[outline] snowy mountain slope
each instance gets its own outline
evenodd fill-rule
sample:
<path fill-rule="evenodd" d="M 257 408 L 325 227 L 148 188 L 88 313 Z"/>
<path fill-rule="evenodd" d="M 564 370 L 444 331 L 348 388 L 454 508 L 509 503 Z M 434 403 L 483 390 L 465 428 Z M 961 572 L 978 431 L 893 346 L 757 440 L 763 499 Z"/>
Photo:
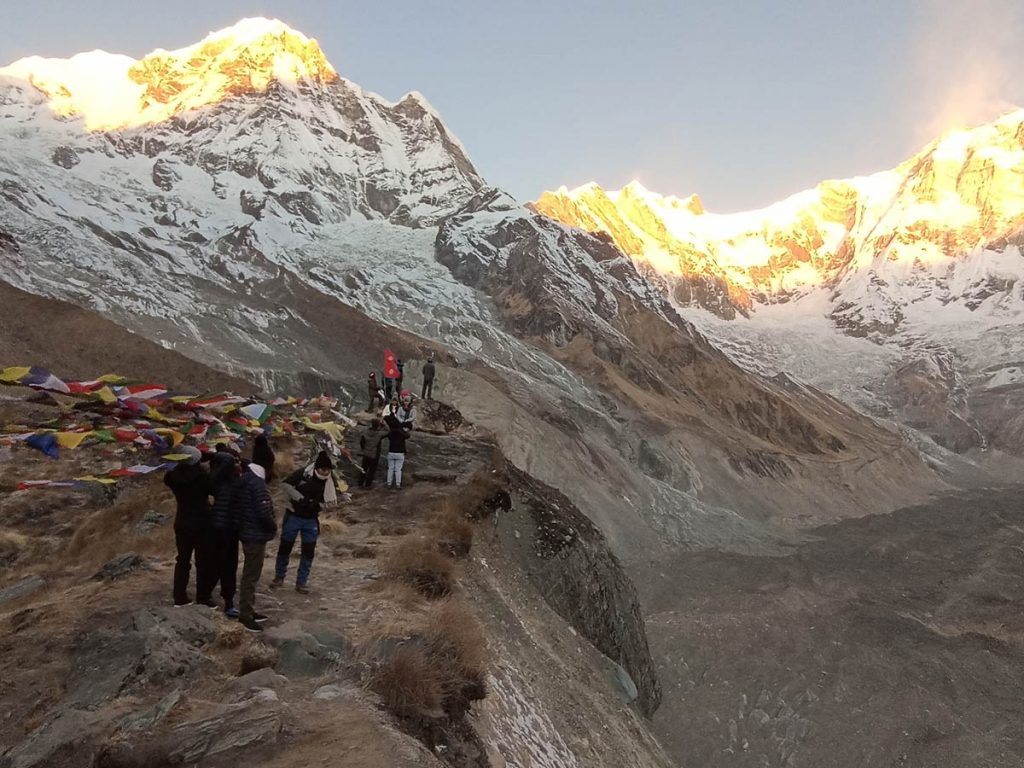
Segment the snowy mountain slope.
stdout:
<path fill-rule="evenodd" d="M 945 135 L 894 170 L 854 179 L 827 182 L 763 210 L 731 215 L 709 214 L 696 198 L 664 198 L 635 183 L 608 194 L 595 185 L 544 194 L 534 205 L 540 212 L 612 238 L 680 310 L 751 369 L 769 374 L 785 369 L 870 411 L 927 431 L 945 445 L 960 450 L 992 444 L 1018 452 L 1024 448 L 1019 430 L 1008 436 L 992 398 L 975 398 L 1024 357 L 1024 252 L 1024 111 L 1013 112 L 990 124 Z"/>

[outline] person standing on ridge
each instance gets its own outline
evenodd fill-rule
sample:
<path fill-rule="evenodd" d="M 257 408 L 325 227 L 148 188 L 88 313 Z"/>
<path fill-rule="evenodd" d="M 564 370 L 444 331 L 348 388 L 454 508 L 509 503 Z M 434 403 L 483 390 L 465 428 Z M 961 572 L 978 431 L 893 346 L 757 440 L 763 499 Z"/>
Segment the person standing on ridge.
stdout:
<path fill-rule="evenodd" d="M 244 558 L 239 594 L 239 619 L 243 626 L 251 631 L 263 631 L 259 621 L 267 618 L 255 612 L 255 592 L 262 572 L 267 542 L 273 539 L 277 531 L 272 500 L 265 481 L 265 470 L 258 464 L 251 463 L 241 474 L 232 496 L 232 510 L 237 526 Z"/>
<path fill-rule="evenodd" d="M 369 375 L 367 385 L 369 400 L 369 404 L 367 410 L 372 413 L 378 404 L 383 405 L 385 401 L 379 384 L 375 372 L 370 372 Z"/>
<path fill-rule="evenodd" d="M 406 441 L 410 430 L 404 424 L 395 414 L 391 412 L 385 419 L 385 423 L 389 431 L 387 437 L 388 443 L 386 487 L 393 488 L 397 490 L 401 488 L 402 480 L 402 471 L 406 455 Z"/>
<path fill-rule="evenodd" d="M 362 458 L 362 474 L 360 486 L 367 489 L 371 488 L 377 472 L 381 451 L 383 436 L 377 434 L 381 427 L 381 420 L 374 418 L 371 423 L 368 431 L 364 431 L 360 436 L 360 451 Z"/>
<path fill-rule="evenodd" d="M 405 365 L 402 359 L 398 358 L 396 363 L 396 367 L 398 372 L 395 389 L 397 391 L 401 391 L 402 389 L 404 377 L 404 369 Z"/>
<path fill-rule="evenodd" d="M 423 368 L 423 384 L 421 398 L 422 400 L 432 399 L 432 393 L 436 370 L 433 353 L 431 353 Z"/>
<path fill-rule="evenodd" d="M 311 570 L 319 533 L 319 513 L 322 504 L 334 506 L 338 501 L 332 472 L 333 464 L 328 454 L 321 450 L 314 463 L 304 469 L 297 470 L 284 480 L 285 487 L 288 497 L 288 507 L 283 521 L 274 578 L 269 586 L 276 589 L 283 585 L 287 572 L 289 558 L 296 539 L 301 535 L 301 551 L 295 591 L 307 595 L 309 590 L 307 585 Z"/>
<path fill-rule="evenodd" d="M 237 618 L 239 613 L 234 604 L 237 588 L 237 575 L 239 556 L 239 542 L 237 526 L 233 516 L 233 496 L 241 480 L 240 476 L 242 469 L 234 444 L 218 444 L 216 451 L 203 457 L 211 464 L 211 478 L 214 501 L 211 512 L 213 557 L 215 570 L 212 578 L 211 591 L 219 581 L 221 595 L 225 605 L 225 615 L 229 618 Z"/>
<path fill-rule="evenodd" d="M 200 463 L 203 454 L 193 446 L 180 446 L 179 452 L 189 457 L 168 472 L 164 477 L 164 482 L 174 495 L 177 503 L 174 525 L 175 540 L 177 552 L 173 578 L 173 598 L 175 606 L 189 605 L 188 586 L 192 560 L 194 555 L 196 570 L 196 591 L 197 603 L 211 605 L 210 593 L 213 589 L 211 548 L 212 538 L 209 497 L 213 490 L 210 475 Z"/>
<path fill-rule="evenodd" d="M 405 429 L 410 432 L 414 429 L 417 415 L 415 407 L 413 404 L 413 395 L 407 390 L 403 390 L 400 394 L 399 406 L 393 413 Z"/>

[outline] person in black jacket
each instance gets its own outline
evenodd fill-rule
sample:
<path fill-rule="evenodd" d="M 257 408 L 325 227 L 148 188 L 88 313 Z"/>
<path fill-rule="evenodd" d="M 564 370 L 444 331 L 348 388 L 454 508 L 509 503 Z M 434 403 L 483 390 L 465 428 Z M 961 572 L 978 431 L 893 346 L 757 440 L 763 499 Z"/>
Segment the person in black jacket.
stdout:
<path fill-rule="evenodd" d="M 212 587 L 211 570 L 211 527 L 209 497 L 213 491 L 210 475 L 200 463 L 202 455 L 198 449 L 191 446 L 182 446 L 179 450 L 190 458 L 178 464 L 164 476 L 164 481 L 174 494 L 177 504 L 174 526 L 177 553 L 173 579 L 173 599 L 176 606 L 191 604 L 188 594 L 188 585 L 193 555 L 196 567 L 196 600 L 202 604 L 210 604 Z"/>
<path fill-rule="evenodd" d="M 254 606 L 256 586 L 262 573 L 267 542 L 275 537 L 277 530 L 272 500 L 264 478 L 265 470 L 258 464 L 250 463 L 247 469 L 242 472 L 233 490 L 231 501 L 232 515 L 236 524 L 244 558 L 239 594 L 239 619 L 243 626 L 252 631 L 262 631 Z"/>
<path fill-rule="evenodd" d="M 209 462 L 214 501 L 211 509 L 213 574 L 210 587 L 211 593 L 219 581 L 221 595 L 225 605 L 225 616 L 236 619 L 240 614 L 234 604 L 237 587 L 237 575 L 239 556 L 239 538 L 232 507 L 233 495 L 241 480 L 240 476 L 243 468 L 237 454 L 224 445 L 218 445 L 215 453 L 207 454 L 204 458 Z"/>
<path fill-rule="evenodd" d="M 406 442 L 410 429 L 393 413 L 389 413 L 385 418 L 385 424 L 389 430 L 387 435 L 388 443 L 386 487 L 400 489 L 402 482 L 402 470 L 406 455 Z"/>
<path fill-rule="evenodd" d="M 363 474 L 360 483 L 362 488 L 371 488 L 378 469 L 383 437 L 379 432 L 381 425 L 380 420 L 374 419 L 371 423 L 369 431 L 360 434 L 360 450 L 362 458 L 362 470 Z"/>
<path fill-rule="evenodd" d="M 423 377 L 423 385 L 422 389 L 421 400 L 432 399 L 433 386 L 436 372 L 436 368 L 433 355 L 432 353 L 424 366 L 422 371 Z"/>
<path fill-rule="evenodd" d="M 309 592 L 307 584 L 310 574 L 319 532 L 319 512 L 323 504 L 333 505 L 338 502 L 332 474 L 333 464 L 327 453 L 321 450 L 314 463 L 306 468 L 297 470 L 283 481 L 288 498 L 288 505 L 282 525 L 281 536 L 276 562 L 275 576 L 270 585 L 274 589 L 282 586 L 286 577 L 289 558 L 296 539 L 301 535 L 300 563 L 297 574 L 296 591 L 305 594 Z"/>

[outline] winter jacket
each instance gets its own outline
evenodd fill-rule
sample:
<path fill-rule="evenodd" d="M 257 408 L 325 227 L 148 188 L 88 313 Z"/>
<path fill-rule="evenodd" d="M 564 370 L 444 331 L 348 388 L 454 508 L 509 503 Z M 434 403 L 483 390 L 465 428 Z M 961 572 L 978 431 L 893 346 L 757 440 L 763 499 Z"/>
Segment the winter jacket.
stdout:
<path fill-rule="evenodd" d="M 431 383 L 434 381 L 436 369 L 434 361 L 427 361 L 424 366 L 422 371 L 424 383 Z"/>
<path fill-rule="evenodd" d="M 288 488 L 289 507 L 288 511 L 298 517 L 305 518 L 318 518 L 320 508 L 324 500 L 325 486 L 331 479 L 321 480 L 314 474 L 307 476 L 304 468 L 294 471 L 284 482 Z"/>
<path fill-rule="evenodd" d="M 367 386 L 368 388 L 368 394 L 371 398 L 376 397 L 381 387 L 376 378 L 377 377 L 368 378 Z"/>
<path fill-rule="evenodd" d="M 362 457 L 374 460 L 379 460 L 381 451 L 382 436 L 367 432 L 360 435 L 360 450 Z"/>
<path fill-rule="evenodd" d="M 214 491 L 209 473 L 199 464 L 190 465 L 178 464 L 164 476 L 164 481 L 173 493 L 177 502 L 177 509 L 174 524 L 175 531 L 194 531 L 206 528 L 211 524 L 209 497 Z"/>
<path fill-rule="evenodd" d="M 231 453 L 218 452 L 213 454 L 209 459 L 211 466 L 210 476 L 213 490 L 214 501 L 210 515 L 213 528 L 220 531 L 237 531 L 232 511 L 232 500 L 235 489 L 240 480 L 240 468 Z"/>
<path fill-rule="evenodd" d="M 269 541 L 275 537 L 277 529 L 271 496 L 264 480 L 246 469 L 239 477 L 233 488 L 231 503 L 232 515 L 237 527 L 239 540 L 248 543 L 261 543 Z"/>
<path fill-rule="evenodd" d="M 389 429 L 388 438 L 389 445 L 388 449 L 389 453 L 406 453 L 406 442 L 408 435 L 408 431 L 400 421 L 394 416 L 388 416 L 385 421 Z"/>

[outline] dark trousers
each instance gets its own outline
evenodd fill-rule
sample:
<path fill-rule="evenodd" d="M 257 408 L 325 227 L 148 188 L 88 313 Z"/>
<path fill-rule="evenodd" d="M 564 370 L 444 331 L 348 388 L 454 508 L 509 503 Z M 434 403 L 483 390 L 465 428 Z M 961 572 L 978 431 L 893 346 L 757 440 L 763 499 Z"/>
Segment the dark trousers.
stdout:
<path fill-rule="evenodd" d="M 421 399 L 425 399 L 432 398 L 433 379 L 428 380 L 424 380 L 422 390 Z"/>
<path fill-rule="evenodd" d="M 215 587 L 220 583 L 220 593 L 225 605 L 225 610 L 233 608 L 237 585 L 237 574 L 239 555 L 239 544 L 235 530 L 214 530 L 211 539 L 212 576 L 207 594 L 199 593 L 200 603 L 204 597 L 209 600 Z"/>
<path fill-rule="evenodd" d="M 379 457 L 367 456 L 363 456 L 362 461 L 362 466 L 363 474 L 360 483 L 361 487 L 366 488 L 371 488 L 376 474 L 379 461 Z"/>
<path fill-rule="evenodd" d="M 266 550 L 266 542 L 243 542 L 240 543 L 244 557 L 239 593 L 239 619 L 244 622 L 254 620 L 254 606 L 256 587 L 262 574 L 263 567 Z"/>
<path fill-rule="evenodd" d="M 197 599 L 202 600 L 204 596 L 208 597 L 211 587 L 212 572 L 211 538 L 210 531 L 182 528 L 175 530 L 175 540 L 177 552 L 173 578 L 173 597 L 176 604 L 189 603 L 188 586 L 193 556 L 196 564 L 196 587 Z"/>
<path fill-rule="evenodd" d="M 395 379 L 389 378 L 384 378 L 384 389 L 386 401 L 390 401 L 391 397 L 395 390 Z"/>
<path fill-rule="evenodd" d="M 305 518 L 291 514 L 287 514 L 282 522 L 281 537 L 276 562 L 275 578 L 279 581 L 283 581 L 287 574 L 287 569 L 290 555 L 297 537 L 301 536 L 300 561 L 297 574 L 297 586 L 304 586 L 308 581 L 312 566 L 319 533 L 319 524 L 317 518 Z"/>

